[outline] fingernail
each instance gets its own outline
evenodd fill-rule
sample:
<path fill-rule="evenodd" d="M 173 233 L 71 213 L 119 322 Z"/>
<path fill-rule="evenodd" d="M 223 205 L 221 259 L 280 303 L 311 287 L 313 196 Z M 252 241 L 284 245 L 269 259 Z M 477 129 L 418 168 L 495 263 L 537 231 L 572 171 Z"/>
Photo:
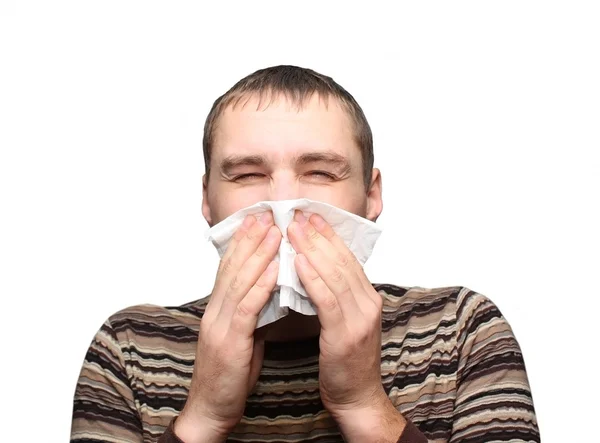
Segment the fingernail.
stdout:
<path fill-rule="evenodd" d="M 267 226 L 271 224 L 273 220 L 272 213 L 269 211 L 264 213 L 260 215 L 260 221 L 262 224 Z"/>
<path fill-rule="evenodd" d="M 315 214 L 312 219 L 314 226 L 320 229 L 321 227 L 322 229 L 325 225 L 325 222 L 323 218 L 320 216 L 316 214 Z"/>
<path fill-rule="evenodd" d="M 294 218 L 300 225 L 305 225 L 307 221 L 307 219 L 301 211 L 296 211 Z"/>
<path fill-rule="evenodd" d="M 267 233 L 267 238 L 272 241 L 273 241 L 278 237 L 277 233 L 278 229 L 276 226 L 271 226 Z"/>

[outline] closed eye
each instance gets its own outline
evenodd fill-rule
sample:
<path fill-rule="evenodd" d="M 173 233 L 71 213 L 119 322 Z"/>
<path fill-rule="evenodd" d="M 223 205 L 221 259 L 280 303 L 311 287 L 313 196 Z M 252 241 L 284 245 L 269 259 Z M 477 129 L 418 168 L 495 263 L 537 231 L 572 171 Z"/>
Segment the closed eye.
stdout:
<path fill-rule="evenodd" d="M 232 178 L 232 181 L 238 182 L 245 181 L 251 181 L 265 177 L 265 174 L 257 173 L 248 173 L 244 174 L 241 174 Z M 337 178 L 333 174 L 323 171 L 316 170 L 314 171 L 308 171 L 305 175 L 319 179 L 334 180 Z"/>
<path fill-rule="evenodd" d="M 246 181 L 259 178 L 264 177 L 264 174 L 252 173 L 248 173 L 246 174 L 242 174 L 237 176 L 233 178 L 233 181 Z"/>
<path fill-rule="evenodd" d="M 320 178 L 324 178 L 327 179 L 332 180 L 336 178 L 335 176 L 327 172 L 323 171 L 311 171 L 307 174 L 313 176 Z"/>

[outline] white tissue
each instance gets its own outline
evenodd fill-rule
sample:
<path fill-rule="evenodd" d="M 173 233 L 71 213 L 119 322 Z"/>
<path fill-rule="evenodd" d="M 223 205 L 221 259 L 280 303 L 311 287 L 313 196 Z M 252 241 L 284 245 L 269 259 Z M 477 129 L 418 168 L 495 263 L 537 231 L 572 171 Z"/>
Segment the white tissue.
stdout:
<path fill-rule="evenodd" d="M 371 254 L 375 244 L 381 233 L 381 229 L 374 223 L 364 218 L 325 203 L 306 199 L 295 199 L 297 200 L 263 201 L 238 211 L 208 230 L 205 234 L 206 238 L 213 243 L 222 258 L 234 233 L 238 230 L 246 216 L 263 213 L 269 210 L 273 212 L 274 222 L 280 230 L 283 237 L 275 260 L 279 262 L 279 270 L 276 287 L 270 300 L 260 313 L 257 328 L 278 320 L 288 314 L 288 309 L 307 315 L 316 315 L 315 307 L 309 299 L 295 269 L 294 260 L 296 253 L 287 237 L 287 228 L 293 219 L 295 210 L 301 210 L 308 218 L 313 212 L 323 217 L 354 254 L 360 264 L 364 265 Z"/>

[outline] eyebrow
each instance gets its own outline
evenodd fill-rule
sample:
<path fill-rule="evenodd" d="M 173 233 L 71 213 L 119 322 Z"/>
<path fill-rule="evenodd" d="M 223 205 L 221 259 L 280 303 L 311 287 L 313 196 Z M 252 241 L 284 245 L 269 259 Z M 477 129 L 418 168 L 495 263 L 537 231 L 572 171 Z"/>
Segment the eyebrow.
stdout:
<path fill-rule="evenodd" d="M 312 152 L 310 153 L 306 153 L 294 158 L 294 163 L 302 165 L 319 162 L 324 162 L 329 164 L 341 171 L 347 172 L 351 169 L 349 161 L 343 156 L 339 154 L 332 152 Z"/>
<path fill-rule="evenodd" d="M 341 174 L 346 174 L 351 170 L 351 166 L 347 158 L 335 152 L 308 152 L 292 158 L 292 163 L 303 166 L 308 164 L 322 162 L 326 163 L 332 166 Z M 235 168 L 243 166 L 266 166 L 268 162 L 267 158 L 262 155 L 251 155 L 247 156 L 241 155 L 231 155 L 222 160 L 220 164 L 220 169 L 225 175 L 229 175 Z"/>
<path fill-rule="evenodd" d="M 244 155 L 231 155 L 222 160 L 220 164 L 220 168 L 223 174 L 229 175 L 233 169 L 243 166 L 263 166 L 267 164 L 267 160 L 264 156 L 260 155 L 242 156 Z"/>

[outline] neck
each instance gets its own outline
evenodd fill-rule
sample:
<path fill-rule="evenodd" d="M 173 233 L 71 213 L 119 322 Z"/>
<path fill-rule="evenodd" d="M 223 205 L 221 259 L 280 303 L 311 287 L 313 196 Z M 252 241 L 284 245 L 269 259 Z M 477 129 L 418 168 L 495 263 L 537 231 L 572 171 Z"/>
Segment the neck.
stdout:
<path fill-rule="evenodd" d="M 287 316 L 275 322 L 265 326 L 265 340 L 272 342 L 280 342 L 300 340 L 318 336 L 320 332 L 320 324 L 317 316 L 306 316 L 291 310 Z"/>

